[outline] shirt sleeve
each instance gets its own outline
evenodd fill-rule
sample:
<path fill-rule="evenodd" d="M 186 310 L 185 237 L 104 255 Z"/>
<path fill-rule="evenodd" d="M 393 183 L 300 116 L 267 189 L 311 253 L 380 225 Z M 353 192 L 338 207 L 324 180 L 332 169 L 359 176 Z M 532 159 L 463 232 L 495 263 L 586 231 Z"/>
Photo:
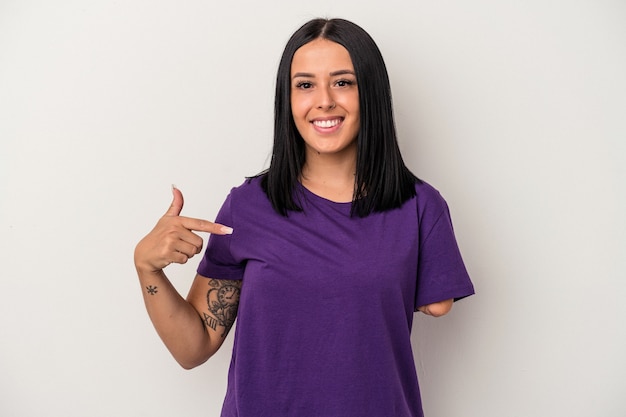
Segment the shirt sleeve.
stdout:
<path fill-rule="evenodd" d="M 245 262 L 236 260 L 231 251 L 231 245 L 236 229 L 233 221 L 232 206 L 232 191 L 223 204 L 216 218 L 216 222 L 222 224 L 232 227 L 234 230 L 233 235 L 210 235 L 206 249 L 197 270 L 198 274 L 207 278 L 220 279 L 239 280 L 243 278 L 245 267 Z"/>
<path fill-rule="evenodd" d="M 449 209 L 445 201 L 437 193 L 438 199 L 435 211 L 432 206 L 426 211 L 430 212 L 424 215 L 420 225 L 420 245 L 418 262 L 417 285 L 415 304 L 415 310 L 421 306 L 450 299 L 458 300 L 474 294 L 474 288 L 462 258 L 454 233 Z M 423 225 L 427 230 L 422 230 Z"/>

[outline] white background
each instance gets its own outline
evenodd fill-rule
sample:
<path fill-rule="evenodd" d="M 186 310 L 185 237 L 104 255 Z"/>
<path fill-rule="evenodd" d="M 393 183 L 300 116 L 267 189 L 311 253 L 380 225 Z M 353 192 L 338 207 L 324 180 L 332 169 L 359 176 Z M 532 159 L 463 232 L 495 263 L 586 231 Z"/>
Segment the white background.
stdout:
<path fill-rule="evenodd" d="M 172 182 L 185 192 L 185 215 L 213 219 L 229 189 L 266 167 L 271 149 L 274 77 L 281 51 L 289 35 L 309 18 L 343 16 L 363 26 L 380 45 L 390 73 L 402 150 L 409 166 L 419 176 L 436 186 L 449 202 L 460 245 L 478 294 L 457 304 L 450 315 L 437 320 L 417 314 L 413 339 L 427 417 L 625 416 L 626 412 L 626 260 L 626 4 L 622 0 L 438 1 L 267 1 L 260 2 L 64 0 L 0 0 L 0 416 L 218 416 L 223 397 L 232 338 L 208 363 L 190 372 L 179 368 L 159 340 L 146 315 L 132 260 L 133 247 L 168 207 Z M 186 294 L 199 258 L 167 269 L 171 279 Z"/>

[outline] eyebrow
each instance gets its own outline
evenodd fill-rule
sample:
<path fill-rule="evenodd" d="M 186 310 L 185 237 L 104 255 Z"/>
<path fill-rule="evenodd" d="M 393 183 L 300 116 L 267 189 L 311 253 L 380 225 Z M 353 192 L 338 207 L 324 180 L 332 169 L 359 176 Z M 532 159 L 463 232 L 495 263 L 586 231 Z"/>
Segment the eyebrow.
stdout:
<path fill-rule="evenodd" d="M 355 75 L 354 71 L 346 69 L 342 69 L 344 70 L 339 70 L 331 72 L 329 75 L 331 76 L 346 75 L 346 74 L 351 75 Z M 292 78 L 293 79 L 300 77 L 309 78 L 313 78 L 316 76 L 315 75 L 311 73 L 299 72 L 295 74 L 294 74 Z"/>

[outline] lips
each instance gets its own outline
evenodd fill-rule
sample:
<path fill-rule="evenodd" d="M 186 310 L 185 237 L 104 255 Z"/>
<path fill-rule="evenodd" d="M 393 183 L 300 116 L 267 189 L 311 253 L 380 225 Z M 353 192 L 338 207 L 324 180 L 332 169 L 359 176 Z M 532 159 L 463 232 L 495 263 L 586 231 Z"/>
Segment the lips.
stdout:
<path fill-rule="evenodd" d="M 329 119 L 317 119 L 312 121 L 312 123 L 316 128 L 323 129 L 331 129 L 338 126 L 343 120 L 343 118 L 333 118 Z"/>

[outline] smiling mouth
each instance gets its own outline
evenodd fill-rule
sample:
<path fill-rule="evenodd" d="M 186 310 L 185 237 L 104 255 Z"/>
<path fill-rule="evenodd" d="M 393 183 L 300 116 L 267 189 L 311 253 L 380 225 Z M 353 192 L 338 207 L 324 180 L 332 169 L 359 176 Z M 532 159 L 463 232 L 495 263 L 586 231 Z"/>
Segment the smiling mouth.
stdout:
<path fill-rule="evenodd" d="M 316 127 L 323 128 L 331 128 L 336 126 L 340 124 L 342 120 L 343 119 L 333 119 L 329 120 L 315 120 L 312 122 Z"/>

